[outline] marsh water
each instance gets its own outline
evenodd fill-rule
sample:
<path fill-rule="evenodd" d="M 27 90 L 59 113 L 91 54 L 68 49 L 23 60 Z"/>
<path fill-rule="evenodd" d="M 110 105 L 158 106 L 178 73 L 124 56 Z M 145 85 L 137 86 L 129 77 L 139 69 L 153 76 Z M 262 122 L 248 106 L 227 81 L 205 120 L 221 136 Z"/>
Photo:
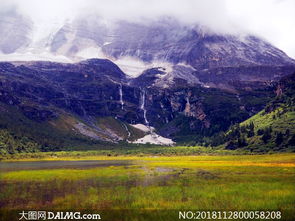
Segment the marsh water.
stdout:
<path fill-rule="evenodd" d="M 8 171 L 29 170 L 50 169 L 65 169 L 63 168 L 72 169 L 82 169 L 99 167 L 120 166 L 126 166 L 131 165 L 131 161 L 127 160 L 87 160 L 65 161 L 60 161 L 56 160 L 58 161 L 29 161 L 7 162 L 0 162 L 0 171 Z"/>
<path fill-rule="evenodd" d="M 36 211 L 34 210 L 47 211 L 81 211 L 85 209 L 101 213 L 104 220 L 179 220 L 178 214 L 171 213 L 172 210 L 178 211 L 184 208 L 190 209 L 201 208 L 208 211 L 212 209 L 219 210 L 227 209 L 232 211 L 243 210 L 254 210 L 266 208 L 276 211 L 282 211 L 282 220 L 295 220 L 294 214 L 294 163 L 295 155 L 287 155 L 249 156 L 233 156 L 229 157 L 215 156 L 194 157 L 190 156 L 174 157 L 134 157 L 102 158 L 87 160 L 78 159 L 64 161 L 56 159 L 50 160 L 9 162 L 0 162 L 0 220 L 19 220 L 19 213 L 14 210 Z M 5 212 L 5 218 L 1 218 L 1 210 Z M 121 214 L 113 214 L 113 210 L 121 212 Z M 142 212 L 145 208 L 147 212 L 143 216 Z M 159 211 L 150 213 L 151 209 Z"/>

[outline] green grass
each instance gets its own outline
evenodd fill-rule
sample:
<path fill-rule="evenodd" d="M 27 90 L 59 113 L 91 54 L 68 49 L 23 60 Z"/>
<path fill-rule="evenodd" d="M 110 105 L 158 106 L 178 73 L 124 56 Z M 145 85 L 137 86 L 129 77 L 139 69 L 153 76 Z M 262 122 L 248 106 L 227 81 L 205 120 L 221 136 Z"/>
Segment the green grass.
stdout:
<path fill-rule="evenodd" d="M 213 156 L 206 155 L 198 156 L 122 156 L 67 156 L 51 157 L 47 156 L 44 160 L 79 160 L 83 159 L 96 160 L 131 160 L 132 165 L 90 168 L 2 171 L 0 178 L 0 203 L 2 210 L 7 211 L 18 209 L 23 210 L 79 210 L 87 210 L 104 213 L 103 220 L 178 220 L 177 210 L 280 210 L 283 214 L 283 220 L 294 220 L 295 190 L 295 154 L 275 154 L 271 155 L 235 155 Z"/>
<path fill-rule="evenodd" d="M 233 155 L 250 154 L 252 153 L 242 150 L 238 150 L 234 151 L 230 150 L 225 150 L 221 148 L 213 147 L 191 146 L 167 146 L 169 147 L 161 146 L 148 145 L 136 145 L 128 146 L 122 145 L 122 147 L 111 147 L 103 149 L 90 150 L 86 151 L 69 151 L 47 152 L 25 153 L 18 153 L 12 154 L 2 155 L 2 160 L 25 159 L 30 159 L 28 160 L 37 159 L 51 158 L 52 159 L 67 158 L 67 159 L 72 157 L 77 158 L 81 158 L 99 156 L 136 156 L 148 156 L 152 155 L 157 156 L 175 156 L 198 155 Z M 1 161 L 1 155 L 0 158 Z"/>
<path fill-rule="evenodd" d="M 289 110 L 285 112 L 282 108 L 278 108 L 270 113 L 266 113 L 264 110 L 255 115 L 239 125 L 244 126 L 251 124 L 251 122 L 255 124 L 254 130 L 256 135 L 247 139 L 248 146 L 247 149 L 252 149 L 260 151 L 264 151 L 266 152 L 271 150 L 276 151 L 282 151 L 282 149 L 289 150 L 294 152 L 294 146 L 287 144 L 289 139 L 291 139 L 291 136 L 295 134 L 295 111 Z M 267 143 L 263 143 L 262 136 L 257 135 L 257 130 L 264 130 L 267 128 L 272 128 L 271 137 Z M 275 141 L 278 132 L 279 133 L 283 134 L 283 141 L 281 145 L 277 145 Z M 286 132 L 288 128 L 290 136 L 286 138 Z"/>
<path fill-rule="evenodd" d="M 279 108 L 274 111 L 266 114 L 264 110 L 255 115 L 242 123 L 240 124 L 243 125 L 247 125 L 253 122 L 255 126 L 255 132 L 259 129 L 264 129 L 271 126 L 273 130 L 278 132 L 282 132 L 284 133 L 286 129 L 290 129 L 291 134 L 295 134 L 295 126 L 294 128 L 295 122 L 295 112 L 293 111 L 289 111 L 285 112 L 280 108 Z"/>

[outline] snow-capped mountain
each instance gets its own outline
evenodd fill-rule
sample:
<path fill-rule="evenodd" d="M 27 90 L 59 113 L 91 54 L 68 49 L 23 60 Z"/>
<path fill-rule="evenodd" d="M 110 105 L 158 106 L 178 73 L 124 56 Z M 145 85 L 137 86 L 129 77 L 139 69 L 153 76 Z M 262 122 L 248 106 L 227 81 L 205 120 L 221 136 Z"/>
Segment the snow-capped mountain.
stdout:
<path fill-rule="evenodd" d="M 79 55 L 79 53 L 91 48 L 95 51 L 97 55 L 101 53 L 105 56 L 116 60 L 126 56 L 139 59 L 144 62 L 149 63 L 160 61 L 170 62 L 172 64 L 185 63 L 195 68 L 200 69 L 224 66 L 259 65 L 283 65 L 295 62 L 285 54 L 285 53 L 259 38 L 251 36 L 218 35 L 197 25 L 185 25 L 172 18 L 164 18 L 154 21 L 148 21 L 145 23 L 133 23 L 125 21 L 119 21 L 111 23 L 107 23 L 102 19 L 98 17 L 83 19 L 78 19 L 69 24 L 64 25 L 54 36 L 50 44 L 50 48 L 51 52 L 74 57 Z"/>
<path fill-rule="evenodd" d="M 225 76 L 221 79 L 222 87 L 228 87 L 228 81 L 232 79 L 227 76 L 228 67 L 233 68 L 260 66 L 286 66 L 295 64 L 294 60 L 289 57 L 282 51 L 261 39 L 250 35 L 238 36 L 217 34 L 199 25 L 186 25 L 173 18 L 168 17 L 142 22 L 118 21 L 108 21 L 98 16 L 89 16 L 75 19 L 66 23 L 41 39 L 29 41 L 28 37 L 34 35 L 29 22 L 25 24 L 19 23 L 24 19 L 17 19 L 19 15 L 14 15 L 14 19 L 5 17 L 4 22 L 0 23 L 3 27 L 4 23 L 7 30 L 20 27 L 15 38 L 3 38 L 1 46 L 4 55 L 0 56 L 1 60 L 49 60 L 67 62 L 76 62 L 90 58 L 106 58 L 117 64 L 128 76 L 135 77 L 149 73 L 150 79 L 148 86 L 167 87 L 176 86 L 180 82 L 190 85 L 200 84 L 206 86 L 219 87 L 216 83 L 208 85 L 208 81 L 202 83 L 203 73 L 211 73 L 211 70 L 218 70 L 218 74 Z M 272 72 L 268 78 L 261 78 L 261 80 L 271 80 L 281 73 Z M 16 36 L 24 36 L 23 39 Z M 5 20 L 9 19 L 8 25 Z"/>
<path fill-rule="evenodd" d="M 281 77 L 295 72 L 295 61 L 280 50 L 260 38 L 249 35 L 239 36 L 216 33 L 199 25 L 187 25 L 169 17 L 140 22 L 120 21 L 109 21 L 97 16 L 91 16 L 70 20 L 58 25 L 51 24 L 49 29 L 42 27 L 43 33 L 29 20 L 15 13 L 9 13 L 0 20 L 0 59 L 7 62 L 0 62 L 0 103 L 5 111 L 9 105 L 31 120 L 57 125 L 62 121 L 65 129 L 102 141 L 114 141 L 143 142 L 147 139 L 156 143 L 167 142 L 171 144 L 178 140 L 191 140 L 198 136 L 210 136 L 227 129 L 232 124 L 246 119 L 261 110 L 269 99 L 273 97 L 275 84 Z M 134 130 L 133 124 L 140 124 L 156 129 L 149 134 Z M 110 127 L 105 125 L 105 117 L 113 122 Z M 174 139 L 167 141 L 164 137 Z M 38 62 L 31 60 L 43 60 Z"/>
<path fill-rule="evenodd" d="M 33 27 L 33 23 L 30 20 L 30 19 L 23 16 L 17 13 L 17 12 L 13 10 L 4 13 L 0 13 L 0 53 L 6 54 L 10 54 L 14 53 L 19 49 L 28 47 L 32 36 L 30 36 Z"/>

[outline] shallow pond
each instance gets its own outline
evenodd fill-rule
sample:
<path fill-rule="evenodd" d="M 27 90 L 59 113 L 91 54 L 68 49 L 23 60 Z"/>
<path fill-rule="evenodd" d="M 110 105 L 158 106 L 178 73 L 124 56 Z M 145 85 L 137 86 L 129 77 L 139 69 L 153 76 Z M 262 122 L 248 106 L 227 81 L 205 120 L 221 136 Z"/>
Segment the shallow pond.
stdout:
<path fill-rule="evenodd" d="M 129 160 L 78 160 L 76 161 L 29 161 L 7 162 L 0 162 L 0 171 L 7 171 L 28 170 L 53 169 L 73 168 L 74 169 L 92 168 L 99 167 L 120 166 L 131 165 L 131 161 Z"/>

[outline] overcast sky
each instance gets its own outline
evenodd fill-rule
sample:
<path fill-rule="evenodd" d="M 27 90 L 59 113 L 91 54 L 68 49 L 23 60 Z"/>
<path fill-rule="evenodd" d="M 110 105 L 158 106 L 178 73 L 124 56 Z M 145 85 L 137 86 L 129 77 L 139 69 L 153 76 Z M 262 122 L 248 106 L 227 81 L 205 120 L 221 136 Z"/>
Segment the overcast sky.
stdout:
<path fill-rule="evenodd" d="M 62 23 L 67 19 L 72 19 L 79 15 L 92 12 L 110 19 L 116 19 L 121 18 L 125 19 L 140 20 L 166 15 L 174 16 L 185 22 L 192 23 L 198 22 L 208 27 L 217 32 L 226 33 L 248 33 L 257 35 L 267 40 L 284 51 L 290 56 L 295 58 L 295 0 L 0 0 L 0 12 L 16 7 L 19 12 L 31 17 L 37 26 L 51 23 L 53 21 L 58 23 Z"/>

